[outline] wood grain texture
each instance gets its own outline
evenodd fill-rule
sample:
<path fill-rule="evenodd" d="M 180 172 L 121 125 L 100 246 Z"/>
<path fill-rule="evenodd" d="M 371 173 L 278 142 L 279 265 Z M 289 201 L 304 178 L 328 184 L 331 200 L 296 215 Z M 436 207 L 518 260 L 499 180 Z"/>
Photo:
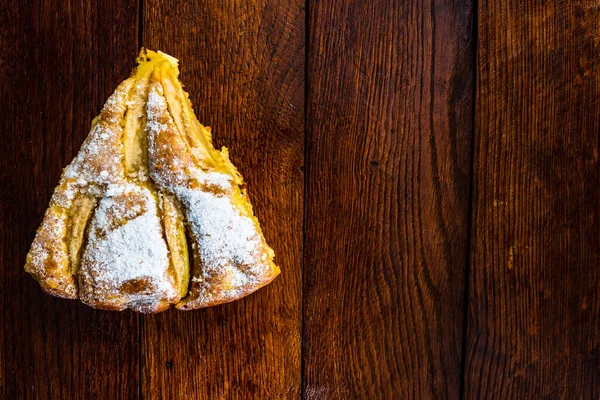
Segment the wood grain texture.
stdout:
<path fill-rule="evenodd" d="M 470 268 L 469 326 L 466 358 L 465 397 L 475 399 L 491 398 L 600 399 L 600 178 L 599 144 L 600 114 L 600 11 L 596 1 L 534 2 L 485 0 L 479 3 L 478 66 L 472 264 Z"/>
<path fill-rule="evenodd" d="M 309 2 L 309 76 L 307 158 L 307 202 L 304 283 L 304 396 L 308 399 L 340 399 L 455 398 L 459 396 L 464 273 L 466 266 L 472 124 L 472 1 L 354 2 L 329 0 Z"/>
<path fill-rule="evenodd" d="M 164 51 L 180 59 L 181 77 L 200 121 L 212 127 L 215 145 L 229 147 L 232 160 L 247 181 L 249 195 L 268 242 L 275 250 L 277 263 L 283 271 L 273 283 L 244 299 L 230 304 L 189 312 L 172 311 L 143 319 L 142 393 L 144 398 L 200 398 L 221 399 L 250 398 L 265 399 L 298 398 L 300 390 L 301 279 L 303 196 L 304 96 L 304 52 L 305 30 L 304 1 L 295 0 L 282 2 L 270 0 L 176 2 L 159 0 L 146 0 L 143 9 L 143 46 Z"/>
<path fill-rule="evenodd" d="M 593 0 L 541 2 L 485 0 L 478 3 L 478 36 L 473 38 L 473 0 L 363 1 L 321 0 L 217 0 L 82 1 L 0 0 L 0 301 L 0 399 L 190 398 L 335 399 L 459 398 L 461 381 L 465 398 L 545 398 L 600 399 L 600 10 Z M 175 311 L 153 316 L 96 311 L 77 302 L 48 297 L 22 269 L 26 254 L 62 170 L 76 154 L 103 102 L 129 73 L 140 44 L 181 58 L 182 77 L 200 120 L 212 127 L 216 146 L 229 146 L 232 160 L 247 179 L 250 198 L 283 273 L 271 285 L 236 303 L 186 313 Z M 465 281 L 469 295 L 465 354 L 461 354 Z M 477 66 L 476 108 L 473 114 L 473 63 Z M 473 164 L 472 211 L 469 205 Z M 306 193 L 302 177 L 306 159 Z"/>
<path fill-rule="evenodd" d="M 137 47 L 136 21 L 138 8 L 135 2 L 104 1 L 96 4 L 76 1 L 2 1 L 0 8 L 0 40 L 2 51 L 0 58 L 0 107 L 3 116 L 0 120 L 0 246 L 0 310 L 0 399 L 17 399 L 135 398 L 138 392 L 137 317 L 131 313 L 111 313 L 93 310 L 77 302 L 59 299 L 43 294 L 38 284 L 23 271 L 26 254 L 63 168 L 71 161 L 88 133 L 91 120 L 120 81 L 128 76 Z"/>

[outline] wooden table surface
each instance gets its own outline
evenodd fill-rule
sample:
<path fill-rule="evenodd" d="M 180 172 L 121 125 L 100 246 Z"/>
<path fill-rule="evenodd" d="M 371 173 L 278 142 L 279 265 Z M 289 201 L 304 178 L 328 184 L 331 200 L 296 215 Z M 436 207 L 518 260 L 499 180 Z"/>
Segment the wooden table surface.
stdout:
<path fill-rule="evenodd" d="M 90 1 L 0 0 L 0 399 L 8 399 L 540 399 L 599 399 L 600 393 L 600 10 L 597 1 L 471 0 L 187 0 Z M 151 316 L 93 310 L 76 302 L 48 297 L 22 269 L 26 254 L 63 167 L 71 161 L 88 132 L 90 122 L 117 84 L 128 76 L 140 46 L 163 50 L 181 59 L 182 77 L 200 120 L 213 128 L 215 144 L 229 146 L 232 159 L 248 181 L 249 194 L 283 273 L 273 284 L 238 302 L 192 312 L 171 311 Z"/>

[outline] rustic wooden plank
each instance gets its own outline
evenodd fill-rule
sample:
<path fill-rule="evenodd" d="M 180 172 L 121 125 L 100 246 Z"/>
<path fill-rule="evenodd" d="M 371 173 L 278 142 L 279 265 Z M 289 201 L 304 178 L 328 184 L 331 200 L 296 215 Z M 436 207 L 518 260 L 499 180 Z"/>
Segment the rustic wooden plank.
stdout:
<path fill-rule="evenodd" d="M 306 399 L 455 398 L 459 397 L 464 273 L 466 266 L 472 124 L 472 37 L 470 32 L 473 6 L 471 1 L 355 2 L 330 0 L 309 2 L 309 77 L 307 149 L 307 202 L 304 283 L 304 395 Z"/>
<path fill-rule="evenodd" d="M 598 36 L 600 10 L 594 1 L 534 2 L 485 0 L 479 3 L 479 29 L 474 191 L 473 243 L 470 272 L 469 326 L 466 357 L 465 398 L 491 398 L 543 398 L 600 399 L 600 184 L 599 138 L 600 122 L 600 49 Z"/>
<path fill-rule="evenodd" d="M 199 120 L 212 127 L 215 145 L 229 147 L 232 160 L 247 180 L 250 197 L 267 239 L 276 252 L 276 260 L 283 273 L 270 285 L 240 301 L 203 310 L 184 312 L 172 310 L 161 315 L 143 318 L 142 395 L 149 398 L 298 398 L 300 390 L 301 280 L 303 192 L 304 92 L 304 1 L 228 0 L 173 2 L 165 0 L 148 0 L 143 3 L 143 44 L 152 49 L 159 49 L 181 59 L 182 80 L 190 95 Z"/>
<path fill-rule="evenodd" d="M 135 398 L 138 392 L 137 317 L 130 313 L 112 313 L 93 310 L 75 301 L 63 300 L 44 295 L 38 285 L 23 270 L 26 254 L 63 167 L 71 161 L 89 131 L 90 123 L 117 84 L 128 76 L 137 47 L 137 6 L 134 1 L 127 4 L 117 1 L 89 2 L 67 1 L 55 2 L 1 0 L 0 5 L 0 48 L 0 108 L 4 116 L 0 120 L 0 257 L 1 272 L 0 291 L 0 398 L 7 399 Z"/>

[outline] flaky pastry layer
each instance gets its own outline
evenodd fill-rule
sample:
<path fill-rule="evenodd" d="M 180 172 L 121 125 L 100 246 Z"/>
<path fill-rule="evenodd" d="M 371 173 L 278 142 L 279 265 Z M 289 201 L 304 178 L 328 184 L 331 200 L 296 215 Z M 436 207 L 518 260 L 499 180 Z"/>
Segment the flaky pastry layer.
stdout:
<path fill-rule="evenodd" d="M 267 245 L 242 184 L 242 177 L 230 161 L 225 147 L 220 152 L 213 148 L 210 128 L 198 123 L 187 95 L 178 79 L 177 60 L 163 53 L 142 49 L 135 72 L 117 88 L 93 123 L 91 131 L 74 160 L 64 171 L 27 257 L 25 268 L 49 295 L 79 299 L 92 307 L 113 310 L 132 309 L 139 312 L 152 313 L 163 311 L 173 305 L 182 310 L 190 310 L 236 300 L 271 282 L 281 272 L 273 261 L 274 251 Z"/>

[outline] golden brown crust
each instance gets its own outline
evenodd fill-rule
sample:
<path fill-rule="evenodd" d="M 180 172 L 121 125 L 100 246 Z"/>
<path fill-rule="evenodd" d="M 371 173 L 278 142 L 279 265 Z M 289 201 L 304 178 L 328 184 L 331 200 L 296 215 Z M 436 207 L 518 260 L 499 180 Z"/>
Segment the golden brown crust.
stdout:
<path fill-rule="evenodd" d="M 253 215 L 251 206 L 246 196 L 240 191 L 241 177 L 230 173 L 234 168 L 226 157 L 219 154 L 205 167 L 191 156 L 193 151 L 183 137 L 194 133 L 180 132 L 170 113 L 164 87 L 158 80 L 150 85 L 148 116 L 149 153 L 150 176 L 160 189 L 171 193 L 181 201 L 189 228 L 189 235 L 192 241 L 193 268 L 189 295 L 176 306 L 183 310 L 188 310 L 220 304 L 241 298 L 269 283 L 280 273 L 279 269 L 273 262 L 273 251 L 267 246 L 257 220 Z M 214 162 L 215 158 L 221 165 Z M 206 152 L 212 153 L 212 148 Z"/>
<path fill-rule="evenodd" d="M 274 265 L 270 270 L 261 276 L 260 279 L 250 284 L 240 286 L 234 291 L 229 289 L 227 284 L 223 281 L 222 277 L 214 277 L 217 279 L 207 279 L 206 284 L 202 285 L 195 283 L 190 290 L 190 296 L 176 305 L 178 309 L 186 311 L 202 308 L 214 306 L 238 300 L 256 291 L 272 282 L 281 271 Z"/>
<path fill-rule="evenodd" d="M 139 312 L 152 313 L 163 311 L 173 305 L 183 310 L 210 306 L 238 299 L 271 282 L 281 272 L 273 262 L 273 251 L 266 243 L 245 192 L 241 190 L 242 178 L 228 158 L 227 149 L 217 151 L 212 147 L 210 129 L 201 125 L 194 114 L 187 96 L 178 80 L 177 60 L 164 54 L 142 50 L 136 72 L 118 87 L 94 122 L 90 133 L 77 156 L 65 170 L 29 252 L 25 267 L 47 293 L 62 297 L 76 298 L 93 307 L 110 310 L 132 309 Z"/>
<path fill-rule="evenodd" d="M 74 269 L 70 259 L 69 248 L 69 237 L 71 229 L 71 216 L 76 205 L 75 200 L 80 193 L 80 186 L 78 182 L 86 181 L 93 177 L 100 177 L 106 174 L 108 179 L 119 178 L 119 163 L 115 161 L 115 157 L 108 154 L 118 154 L 114 148 L 119 145 L 112 136 L 103 137 L 107 131 L 116 132 L 113 136 L 117 136 L 120 129 L 119 123 L 125 111 L 123 103 L 131 87 L 132 81 L 124 81 L 109 99 L 103 109 L 98 123 L 93 128 L 74 161 L 64 170 L 60 183 L 56 188 L 49 206 L 41 225 L 38 229 L 27 258 L 25 268 L 40 284 L 45 291 L 56 296 L 73 299 L 77 297 L 77 287 Z M 107 176 L 110 170 L 112 175 Z"/>
<path fill-rule="evenodd" d="M 71 272 L 68 251 L 66 241 L 68 215 L 55 207 L 50 207 L 46 212 L 42 224 L 38 230 L 35 238 L 26 260 L 25 270 L 33 276 L 40 284 L 43 290 L 50 294 L 60 297 L 73 299 L 77 298 L 77 288 L 74 277 Z"/>
<path fill-rule="evenodd" d="M 157 312 L 180 300 L 180 287 L 174 276 L 170 273 L 168 248 L 164 240 L 160 219 L 158 199 L 150 189 L 133 184 L 109 189 L 104 198 L 100 201 L 88 230 L 88 244 L 82 256 L 79 277 L 80 298 L 83 303 L 99 308 L 122 310 L 128 308 L 141 312 Z"/>

